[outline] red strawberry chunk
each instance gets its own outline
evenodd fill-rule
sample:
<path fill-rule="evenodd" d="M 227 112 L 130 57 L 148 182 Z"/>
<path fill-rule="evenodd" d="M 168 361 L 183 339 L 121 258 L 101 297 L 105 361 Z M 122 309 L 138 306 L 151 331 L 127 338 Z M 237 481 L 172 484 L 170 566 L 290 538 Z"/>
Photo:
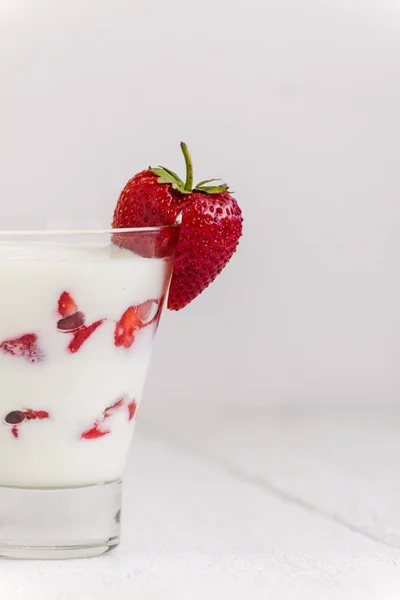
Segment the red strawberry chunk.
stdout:
<path fill-rule="evenodd" d="M 137 409 L 137 405 L 134 399 L 128 406 L 128 411 L 129 416 L 128 418 L 130 422 L 134 417 Z"/>
<path fill-rule="evenodd" d="M 50 418 L 50 414 L 46 411 L 40 410 L 36 411 L 32 409 L 24 409 L 24 411 L 19 410 L 8 413 L 5 418 L 5 422 L 8 424 L 14 424 L 10 431 L 15 438 L 19 438 L 19 428 L 22 424 L 31 420 L 38 419 L 46 419 Z"/>
<path fill-rule="evenodd" d="M 71 296 L 68 292 L 64 291 L 61 295 L 58 301 L 58 311 L 61 317 L 67 317 L 75 314 L 79 310 L 75 302 Z"/>
<path fill-rule="evenodd" d="M 136 330 L 140 328 L 141 322 L 137 313 L 137 307 L 131 305 L 123 314 L 120 320 L 117 322 L 114 335 L 115 345 L 117 346 L 122 346 L 129 349 L 132 345 L 134 340 Z"/>
<path fill-rule="evenodd" d="M 81 435 L 81 439 L 95 439 L 111 433 L 110 430 L 100 429 L 106 419 L 111 416 L 121 408 L 124 406 L 124 397 L 122 396 L 116 401 L 105 409 L 101 418 L 94 423 L 93 427 L 88 430 L 84 431 Z"/>
<path fill-rule="evenodd" d="M 36 418 L 41 419 L 47 419 L 51 417 L 47 411 L 38 410 L 40 411 L 36 411 Z"/>
<path fill-rule="evenodd" d="M 93 333 L 104 321 L 104 319 L 100 319 L 94 323 L 89 326 L 83 326 L 78 330 L 74 334 L 73 338 L 68 346 L 68 350 L 72 353 L 76 353 L 80 348 L 83 344 Z"/>
<path fill-rule="evenodd" d="M 110 433 L 110 430 L 103 430 L 99 429 L 99 423 L 97 423 L 90 429 L 85 431 L 81 434 L 81 438 L 84 439 L 94 439 L 102 437 Z"/>
<path fill-rule="evenodd" d="M 137 306 L 130 306 L 123 314 L 121 318 L 116 325 L 114 336 L 115 345 L 130 348 L 133 344 L 136 332 L 143 327 L 151 324 L 158 318 L 159 312 L 159 302 L 156 300 L 149 300 Z"/>
<path fill-rule="evenodd" d="M 36 417 L 36 412 L 31 409 L 26 409 L 24 412 L 25 418 L 28 420 L 35 419 Z"/>
<path fill-rule="evenodd" d="M 44 358 L 44 354 L 39 347 L 37 343 L 38 339 L 37 335 L 33 333 L 25 334 L 19 337 L 3 341 L 0 345 L 0 349 L 5 353 L 11 355 L 25 358 L 30 363 L 41 362 Z"/>
<path fill-rule="evenodd" d="M 27 409 L 24 411 L 24 415 L 27 420 L 37 419 L 45 419 L 50 418 L 49 412 L 41 410 L 37 411 L 31 409 Z"/>

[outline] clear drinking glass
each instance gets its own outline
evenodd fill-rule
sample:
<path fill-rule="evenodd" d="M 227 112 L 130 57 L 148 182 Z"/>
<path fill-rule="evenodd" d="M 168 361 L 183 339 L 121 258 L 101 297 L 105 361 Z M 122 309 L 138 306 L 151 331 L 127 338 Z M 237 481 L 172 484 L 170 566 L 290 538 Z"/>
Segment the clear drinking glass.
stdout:
<path fill-rule="evenodd" d="M 124 230 L 74 231 L 2 231 L 0 237 L 0 556 L 11 558 L 71 558 L 97 556 L 114 548 L 119 543 L 120 529 L 121 481 L 151 353 L 152 343 L 169 285 L 179 226 L 171 226 Z"/>

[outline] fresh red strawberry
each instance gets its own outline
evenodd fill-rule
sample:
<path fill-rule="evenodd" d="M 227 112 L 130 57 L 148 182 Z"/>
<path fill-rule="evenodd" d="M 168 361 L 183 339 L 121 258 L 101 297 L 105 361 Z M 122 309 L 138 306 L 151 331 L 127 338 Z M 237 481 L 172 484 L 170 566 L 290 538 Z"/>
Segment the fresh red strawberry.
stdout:
<path fill-rule="evenodd" d="M 128 182 L 120 195 L 114 214 L 113 228 L 151 227 L 175 224 L 181 205 L 186 201 L 180 192 L 169 185 L 158 185 L 158 175 L 149 169 L 139 173 Z M 150 258 L 155 257 L 162 258 L 173 254 L 179 233 L 178 228 L 167 228 L 163 230 L 157 230 L 143 233 L 143 235 L 126 233 L 114 234 L 113 239 L 114 243 L 130 249 L 143 256 Z"/>
<path fill-rule="evenodd" d="M 88 326 L 83 326 L 78 330 L 74 334 L 73 338 L 69 344 L 68 349 L 71 353 L 75 353 L 79 350 L 82 345 L 104 321 L 104 319 L 101 319 Z"/>
<path fill-rule="evenodd" d="M 32 332 L 28 334 L 25 334 L 17 338 L 6 340 L 0 343 L 0 348 L 4 353 L 24 358 L 29 362 L 33 363 L 40 362 L 44 359 L 44 354 L 38 345 L 38 336 Z"/>
<path fill-rule="evenodd" d="M 129 421 L 133 419 L 135 415 L 137 407 L 135 400 L 133 400 L 128 406 L 128 419 Z"/>
<path fill-rule="evenodd" d="M 61 317 L 68 317 L 75 314 L 79 310 L 75 302 L 71 296 L 68 292 L 64 291 L 61 295 L 58 301 L 58 311 Z"/>
<path fill-rule="evenodd" d="M 129 181 L 122 192 L 117 203 L 112 224 L 113 228 L 145 227 L 175 224 L 181 217 L 181 225 L 168 301 L 168 308 L 174 310 L 183 308 L 205 289 L 223 269 L 235 252 L 242 233 L 242 213 L 236 201 L 231 195 L 226 184 L 210 185 L 214 180 L 205 180 L 193 187 L 193 165 L 186 145 L 181 143 L 186 165 L 186 179 L 185 183 L 172 171 L 164 167 L 151 168 L 138 174 Z M 147 257 L 171 255 L 172 242 L 158 237 L 146 244 L 147 232 L 141 237 L 136 234 L 117 233 L 112 237 L 115 243 Z M 160 230 L 155 236 L 163 234 Z M 168 228 L 163 235 L 167 236 Z"/>
<path fill-rule="evenodd" d="M 12 435 L 16 438 L 18 438 L 19 434 L 18 428 L 16 424 L 15 426 L 12 427 L 11 431 Z"/>
<path fill-rule="evenodd" d="M 242 230 L 242 218 L 240 209 L 235 199 L 226 191 L 213 196 L 205 194 L 193 194 L 194 200 L 185 210 L 182 221 L 178 246 L 176 252 L 168 301 L 168 308 L 172 310 L 178 310 L 184 307 L 210 285 L 227 264 L 236 250 Z"/>

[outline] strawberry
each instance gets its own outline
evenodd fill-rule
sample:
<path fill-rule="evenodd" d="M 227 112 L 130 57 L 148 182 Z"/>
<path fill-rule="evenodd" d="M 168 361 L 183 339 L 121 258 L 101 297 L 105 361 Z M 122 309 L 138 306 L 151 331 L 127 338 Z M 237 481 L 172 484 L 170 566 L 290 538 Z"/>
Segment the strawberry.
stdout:
<path fill-rule="evenodd" d="M 174 224 L 181 220 L 181 225 L 176 251 L 168 302 L 168 309 L 178 310 L 184 307 L 202 292 L 216 277 L 229 261 L 235 251 L 242 233 L 242 214 L 236 200 L 232 197 L 226 184 L 209 185 L 216 180 L 205 180 L 193 187 L 193 165 L 187 146 L 182 141 L 181 145 L 186 165 L 186 179 L 185 183 L 172 171 L 164 167 L 151 168 L 140 173 L 130 180 L 121 193 L 114 212 L 112 228 L 148 227 Z M 125 233 L 116 233 L 113 237 L 113 242 L 123 247 L 128 248 L 146 257 L 156 257 L 171 256 L 174 241 L 171 237 L 170 229 L 154 232 L 154 239 L 144 232 L 142 236 Z"/>
<path fill-rule="evenodd" d="M 81 434 L 81 438 L 84 439 L 96 439 L 104 436 L 110 433 L 110 431 L 108 430 L 103 430 L 99 429 L 99 424 L 95 424 L 91 429 L 85 431 Z"/>
<path fill-rule="evenodd" d="M 11 432 L 14 437 L 17 438 L 19 437 L 19 427 L 23 422 L 32 420 L 37 419 L 41 420 L 50 418 L 50 414 L 46 411 L 40 410 L 36 411 L 31 409 L 25 409 L 24 411 L 18 410 L 13 411 L 8 413 L 4 419 L 5 423 L 13 425 Z"/>
<path fill-rule="evenodd" d="M 27 420 L 36 419 L 46 419 L 50 417 L 49 413 L 46 411 L 41 410 L 37 411 L 35 411 L 31 409 L 27 409 L 24 413 Z"/>
<path fill-rule="evenodd" d="M 58 311 L 61 317 L 68 317 L 73 315 L 78 312 L 78 308 L 75 302 L 71 296 L 68 292 L 64 291 L 61 295 L 58 301 Z"/>
<path fill-rule="evenodd" d="M 141 172 L 128 181 L 119 198 L 114 214 L 113 228 L 150 227 L 175 224 L 176 218 L 179 213 L 179 205 L 185 201 L 181 194 L 170 186 L 158 186 L 156 175 L 149 169 Z M 171 256 L 174 252 L 179 233 L 178 228 L 159 230 L 144 232 L 142 236 L 138 234 L 121 233 L 113 235 L 113 242 L 120 246 L 130 249 L 142 256 L 150 258 L 154 257 L 159 258 Z"/>
<path fill-rule="evenodd" d="M 72 333 L 73 337 L 68 346 L 68 350 L 72 353 L 76 353 L 88 338 L 105 320 L 101 319 L 88 326 L 85 325 L 85 316 L 83 312 L 79 311 L 77 305 L 68 292 L 64 291 L 61 295 L 58 301 L 58 311 L 62 318 L 58 321 L 57 326 L 58 331 L 65 333 Z"/>
<path fill-rule="evenodd" d="M 101 319 L 88 326 L 83 326 L 78 329 L 74 334 L 73 338 L 69 344 L 68 349 L 71 353 L 75 353 L 79 350 L 82 345 L 92 334 L 99 326 L 103 323 L 104 319 Z"/>
<path fill-rule="evenodd" d="M 39 410 L 40 411 L 36 411 L 36 418 L 41 419 L 46 419 L 51 417 L 47 411 Z"/>
<path fill-rule="evenodd" d="M 76 331 L 82 327 L 85 323 L 85 316 L 83 312 L 79 311 L 77 305 L 70 294 L 65 291 L 60 296 L 58 303 L 58 312 L 62 318 L 57 322 L 57 328 L 59 331 L 67 333 Z"/>
<path fill-rule="evenodd" d="M 117 322 L 114 335 L 114 342 L 116 347 L 122 346 L 128 349 L 133 343 L 136 330 L 139 328 L 139 320 L 137 314 L 137 310 L 135 306 L 130 306 L 123 314 L 118 322 Z"/>
<path fill-rule="evenodd" d="M 33 363 L 40 362 L 44 359 L 44 355 L 37 343 L 38 341 L 38 336 L 32 332 L 28 334 L 25 334 L 17 338 L 6 340 L 0 343 L 0 348 L 4 353 L 19 357 L 22 357 L 29 362 Z"/>
<path fill-rule="evenodd" d="M 110 405 L 104 410 L 101 418 L 94 422 L 93 426 L 89 429 L 85 431 L 81 434 L 81 439 L 96 439 L 104 436 L 112 432 L 108 429 L 102 429 L 100 428 L 104 423 L 107 418 L 111 416 L 121 408 L 124 406 L 124 397 L 122 396 L 116 401 Z"/>
<path fill-rule="evenodd" d="M 158 301 L 154 300 L 149 300 L 137 306 L 131 306 L 125 311 L 116 325 L 114 336 L 114 342 L 117 347 L 122 346 L 129 349 L 132 345 L 137 331 L 143 327 L 151 324 L 157 319 L 159 311 L 158 310 Z"/>

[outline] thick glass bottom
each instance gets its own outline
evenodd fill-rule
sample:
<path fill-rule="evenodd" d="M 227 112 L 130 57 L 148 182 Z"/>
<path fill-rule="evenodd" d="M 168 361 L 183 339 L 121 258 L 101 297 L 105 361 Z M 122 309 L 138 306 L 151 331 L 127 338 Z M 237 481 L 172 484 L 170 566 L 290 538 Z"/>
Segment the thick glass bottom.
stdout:
<path fill-rule="evenodd" d="M 119 544 L 121 505 L 121 480 L 87 487 L 44 489 L 0 487 L 0 557 L 14 559 L 53 559 L 86 558 L 99 556 L 114 549 Z"/>

